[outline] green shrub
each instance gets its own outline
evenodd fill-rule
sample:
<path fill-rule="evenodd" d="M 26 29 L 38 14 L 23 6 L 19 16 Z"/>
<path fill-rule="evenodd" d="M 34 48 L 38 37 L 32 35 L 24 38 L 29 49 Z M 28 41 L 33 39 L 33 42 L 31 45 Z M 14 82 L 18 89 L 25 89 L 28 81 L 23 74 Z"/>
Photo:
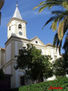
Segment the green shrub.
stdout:
<path fill-rule="evenodd" d="M 68 91 L 68 78 L 64 77 L 58 77 L 58 79 L 53 81 L 43 82 L 36 84 L 29 85 L 27 86 L 23 86 L 19 88 L 19 91 L 57 91 L 57 90 L 57 89 L 50 90 L 47 88 L 50 88 L 50 86 L 55 87 L 63 87 L 63 89 L 61 90 L 62 89 L 58 89 L 58 90 L 59 91 Z"/>

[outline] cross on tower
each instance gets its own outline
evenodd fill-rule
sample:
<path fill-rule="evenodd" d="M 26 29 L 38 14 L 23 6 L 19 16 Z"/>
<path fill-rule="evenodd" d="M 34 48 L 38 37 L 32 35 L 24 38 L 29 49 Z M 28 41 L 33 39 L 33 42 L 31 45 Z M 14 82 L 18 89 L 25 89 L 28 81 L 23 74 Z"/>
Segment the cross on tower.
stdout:
<path fill-rule="evenodd" d="M 18 0 L 16 0 L 16 7 L 18 7 Z"/>

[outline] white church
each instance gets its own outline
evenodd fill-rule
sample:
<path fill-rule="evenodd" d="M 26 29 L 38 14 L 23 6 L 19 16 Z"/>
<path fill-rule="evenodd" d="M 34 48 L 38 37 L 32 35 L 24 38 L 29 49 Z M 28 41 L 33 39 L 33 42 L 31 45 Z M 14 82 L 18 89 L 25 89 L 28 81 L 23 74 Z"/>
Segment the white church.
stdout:
<path fill-rule="evenodd" d="M 29 40 L 27 37 L 26 30 L 26 24 L 27 24 L 25 20 L 23 20 L 19 10 L 18 8 L 18 4 L 16 4 L 16 8 L 12 18 L 10 20 L 7 25 L 7 36 L 8 38 L 5 44 L 5 48 L 0 48 L 0 68 L 1 68 L 3 69 L 5 74 L 7 74 L 11 75 L 11 88 L 13 88 L 21 86 L 22 84 L 23 83 L 24 85 L 24 82 L 20 83 L 22 82 L 21 81 L 21 80 L 23 81 L 25 81 L 24 80 L 22 80 L 24 75 L 25 71 L 23 70 L 19 70 L 21 69 L 15 70 L 14 68 L 16 61 L 15 55 L 18 55 L 19 49 L 23 48 L 21 47 L 26 47 L 26 44 L 30 44 L 29 43 L 33 44 L 36 48 L 41 50 L 42 51 L 42 55 L 51 55 L 52 59 L 51 62 L 52 62 L 56 59 L 60 57 L 59 50 L 58 48 L 57 51 L 55 47 L 52 46 L 54 45 L 49 44 L 45 45 L 38 37 L 35 37 Z M 52 77 L 51 80 L 55 79 L 55 77 Z"/>

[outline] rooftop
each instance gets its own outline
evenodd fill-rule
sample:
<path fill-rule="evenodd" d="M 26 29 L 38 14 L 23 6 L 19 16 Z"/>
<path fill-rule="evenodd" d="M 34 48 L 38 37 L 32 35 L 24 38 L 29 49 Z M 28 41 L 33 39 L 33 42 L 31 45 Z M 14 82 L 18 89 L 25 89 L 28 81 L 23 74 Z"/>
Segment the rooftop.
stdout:
<path fill-rule="evenodd" d="M 18 4 L 16 4 L 16 8 L 14 13 L 13 18 L 21 19 L 22 21 L 22 18 L 20 12 L 18 8 Z"/>

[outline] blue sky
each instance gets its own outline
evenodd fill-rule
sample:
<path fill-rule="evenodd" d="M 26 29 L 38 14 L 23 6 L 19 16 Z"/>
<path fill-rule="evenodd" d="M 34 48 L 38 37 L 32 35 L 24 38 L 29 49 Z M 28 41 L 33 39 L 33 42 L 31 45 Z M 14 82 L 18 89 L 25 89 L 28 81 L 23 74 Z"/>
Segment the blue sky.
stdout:
<path fill-rule="evenodd" d="M 36 36 L 38 36 L 40 39 L 44 44 L 51 43 L 52 44 L 53 43 L 53 39 L 55 32 L 52 32 L 52 30 L 50 30 L 50 24 L 48 25 L 42 30 L 42 26 L 43 26 L 46 20 L 48 20 L 51 15 L 49 10 L 45 9 L 46 10 L 41 13 L 38 13 L 38 9 L 34 10 L 32 9 L 39 4 L 41 0 L 18 0 L 19 9 L 22 17 L 27 23 L 27 37 L 30 39 Z M 7 25 L 9 21 L 12 17 L 14 13 L 16 6 L 16 0 L 5 0 L 5 3 L 1 11 L 2 11 L 2 19 L 0 27 L 0 47 L 4 47 L 3 48 L 5 47 L 5 43 L 7 40 Z"/>

